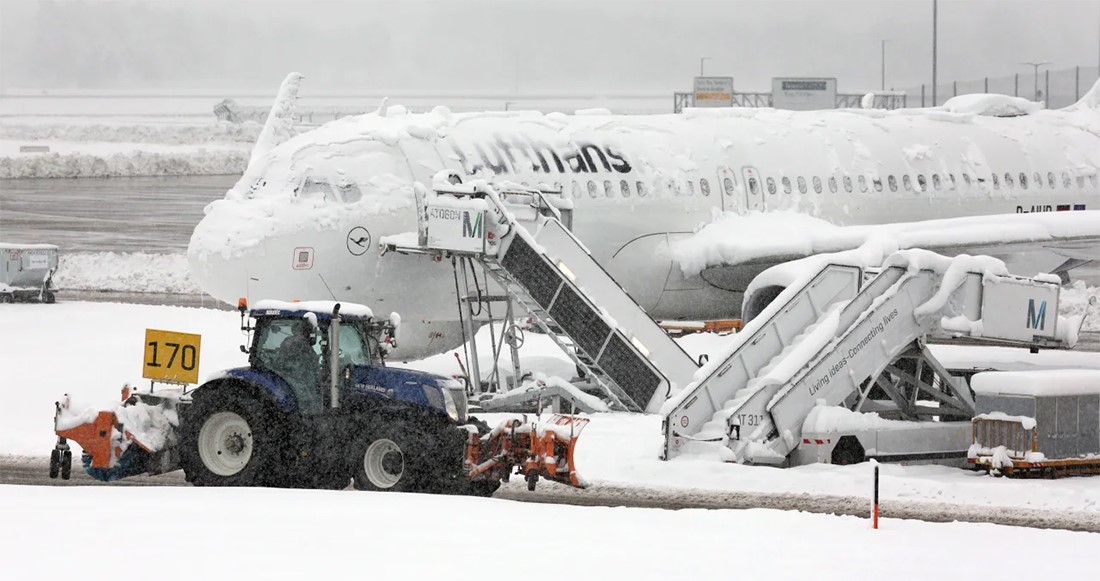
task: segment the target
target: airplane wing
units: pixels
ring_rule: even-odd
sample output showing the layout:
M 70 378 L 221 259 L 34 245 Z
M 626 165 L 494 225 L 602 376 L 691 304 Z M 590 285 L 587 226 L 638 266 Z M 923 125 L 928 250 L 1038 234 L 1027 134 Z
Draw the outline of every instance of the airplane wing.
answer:
M 963 254 L 994 256 L 1010 263 L 1022 255 L 1047 255 L 1045 271 L 1062 274 L 1067 270 L 1100 258 L 1100 211 L 1074 211 L 989 215 L 865 226 L 836 226 L 816 218 L 792 212 L 755 213 L 747 215 L 726 214 L 694 234 L 673 242 L 672 255 L 687 276 L 698 275 L 714 286 L 728 290 L 741 291 L 747 282 L 744 270 L 758 271 L 771 265 L 815 255 L 872 247 L 887 253 L 901 249 L 922 248 L 949 256 Z

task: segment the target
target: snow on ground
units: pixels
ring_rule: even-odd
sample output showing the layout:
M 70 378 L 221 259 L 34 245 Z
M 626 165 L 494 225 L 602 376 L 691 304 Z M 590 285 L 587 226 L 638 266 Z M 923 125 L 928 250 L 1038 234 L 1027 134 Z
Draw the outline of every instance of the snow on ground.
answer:
M 57 558 L 79 569 L 81 579 L 124 579 L 127 571 L 154 571 L 157 580 L 188 580 L 214 572 L 214 578 L 261 579 L 364 577 L 387 579 L 479 579 L 516 575 L 534 578 L 711 579 L 731 576 L 748 579 L 972 579 L 1010 568 L 1022 554 L 1048 578 L 1069 580 L 1095 578 L 1094 555 L 1100 547 L 1100 535 L 980 524 L 884 520 L 876 532 L 866 519 L 765 510 L 665 510 L 548 505 L 492 499 L 405 494 L 259 489 L 144 488 L 4 486 L 0 488 L 0 509 L 7 525 L 0 529 L 0 555 L 7 577 L 24 580 L 57 578 Z M 148 533 L 151 544 L 142 544 L 141 533 Z M 95 533 L 101 522 L 111 527 Z
M 215 122 L 186 124 L 128 123 L 102 123 L 66 120 L 62 123 L 0 123 L 0 178 L 106 177 L 171 175 L 209 175 L 242 173 L 246 165 L 250 149 L 259 131 L 259 125 L 254 123 L 238 125 Z M 48 153 L 19 151 L 24 146 L 49 146 Z
M 5 426 L 5 436 L 0 441 L 0 454 L 43 456 L 53 447 L 52 406 L 64 393 L 72 394 L 75 411 L 85 405 L 114 403 L 124 382 L 145 387 L 149 383 L 141 379 L 141 359 L 146 327 L 202 334 L 200 380 L 227 367 L 244 365 L 246 360 L 236 347 L 244 342 L 237 313 L 192 308 L 76 302 L 51 305 L 29 304 L 1 305 L 0 351 L 11 362 L 0 377 L 0 425 Z M 868 465 L 844 466 L 818 465 L 781 469 L 685 459 L 665 463 L 657 459 L 661 446 L 660 417 L 650 415 L 595 414 L 577 446 L 577 468 L 590 483 L 667 489 L 804 493 L 855 496 L 865 495 L 870 486 Z M 947 467 L 885 465 L 882 480 L 883 498 L 982 506 L 1084 511 L 1100 515 L 1100 478 L 1069 478 L 1052 481 L 999 479 Z M 526 369 L 555 375 L 568 375 L 573 368 L 547 337 L 529 332 L 521 354 Z M 699 334 L 680 340 L 689 354 L 715 353 L 729 337 Z M 459 372 L 452 352 L 406 366 L 447 375 Z M 1089 359 L 1095 367 L 1100 367 L 1097 354 L 1043 352 L 1046 363 L 1058 366 L 1061 360 Z M 478 335 L 481 354 L 489 353 L 487 327 Z M 959 347 L 950 347 L 943 358 L 959 358 Z M 1018 359 L 1030 357 L 1026 350 L 1014 350 Z M 1001 349 L 999 357 L 1010 359 Z M 979 355 L 993 348 L 980 348 Z

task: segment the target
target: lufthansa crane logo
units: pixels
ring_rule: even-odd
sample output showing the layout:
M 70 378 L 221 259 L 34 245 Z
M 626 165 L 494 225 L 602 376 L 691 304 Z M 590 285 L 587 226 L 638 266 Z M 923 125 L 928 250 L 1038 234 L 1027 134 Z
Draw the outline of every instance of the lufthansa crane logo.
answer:
M 346 242 L 348 251 L 355 256 L 360 256 L 366 253 L 370 246 L 371 238 L 369 231 L 362 227 L 355 227 L 349 231 Z

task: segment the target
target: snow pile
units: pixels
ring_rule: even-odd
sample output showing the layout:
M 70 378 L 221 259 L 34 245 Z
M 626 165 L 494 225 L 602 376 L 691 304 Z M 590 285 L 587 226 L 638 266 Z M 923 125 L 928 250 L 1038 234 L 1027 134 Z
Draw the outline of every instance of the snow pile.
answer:
M 999 94 L 968 94 L 954 97 L 945 102 L 941 109 L 952 113 L 999 117 L 1007 117 L 1034 114 L 1044 109 L 1043 103 L 1030 101 L 1022 98 Z
M 175 151 L 165 152 L 142 151 L 136 147 L 133 151 L 107 154 L 95 153 L 92 146 L 93 153 L 50 153 L 11 157 L 0 157 L 0 179 L 34 178 L 118 177 L 141 176 L 197 175 L 215 175 L 236 174 L 242 172 L 246 166 L 248 154 L 244 149 L 214 149 L 182 147 Z
M 64 254 L 59 255 L 59 268 L 53 279 L 55 287 L 66 290 L 117 291 L 134 292 L 194 294 L 202 293 L 198 285 L 191 279 L 185 254 L 125 253 L 103 252 Z
M 818 434 L 836 432 L 850 432 L 862 430 L 902 428 L 912 425 L 912 422 L 882 419 L 877 413 L 863 413 L 855 412 L 841 406 L 832 406 L 826 405 L 824 400 L 819 400 L 817 405 L 810 411 L 803 423 L 803 433 L 814 433 Z
M 1059 297 L 1059 314 L 1069 319 L 1074 319 L 1084 316 L 1082 331 L 1100 331 L 1100 287 L 1090 287 L 1083 281 L 1073 281 L 1072 285 L 1063 287 Z M 1090 305 L 1090 301 L 1096 302 Z
M 52 123 L 0 124 L 0 140 L 20 141 L 75 142 L 97 143 L 158 144 L 187 145 L 238 143 L 252 145 L 260 134 L 261 125 L 253 122 L 238 124 L 223 122 L 196 124 L 177 124 L 155 123 L 136 124 L 112 123 Z

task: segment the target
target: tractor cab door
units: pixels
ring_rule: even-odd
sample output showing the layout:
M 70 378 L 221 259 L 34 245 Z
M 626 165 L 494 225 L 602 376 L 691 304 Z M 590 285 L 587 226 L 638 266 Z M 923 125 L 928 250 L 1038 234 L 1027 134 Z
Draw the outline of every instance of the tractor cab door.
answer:
M 305 414 L 314 414 L 323 411 L 324 406 L 321 382 L 321 346 L 317 340 L 317 333 L 310 321 L 302 318 L 270 319 L 259 325 L 257 332 L 255 357 L 259 366 L 276 374 L 289 384 L 296 397 L 299 410 Z

